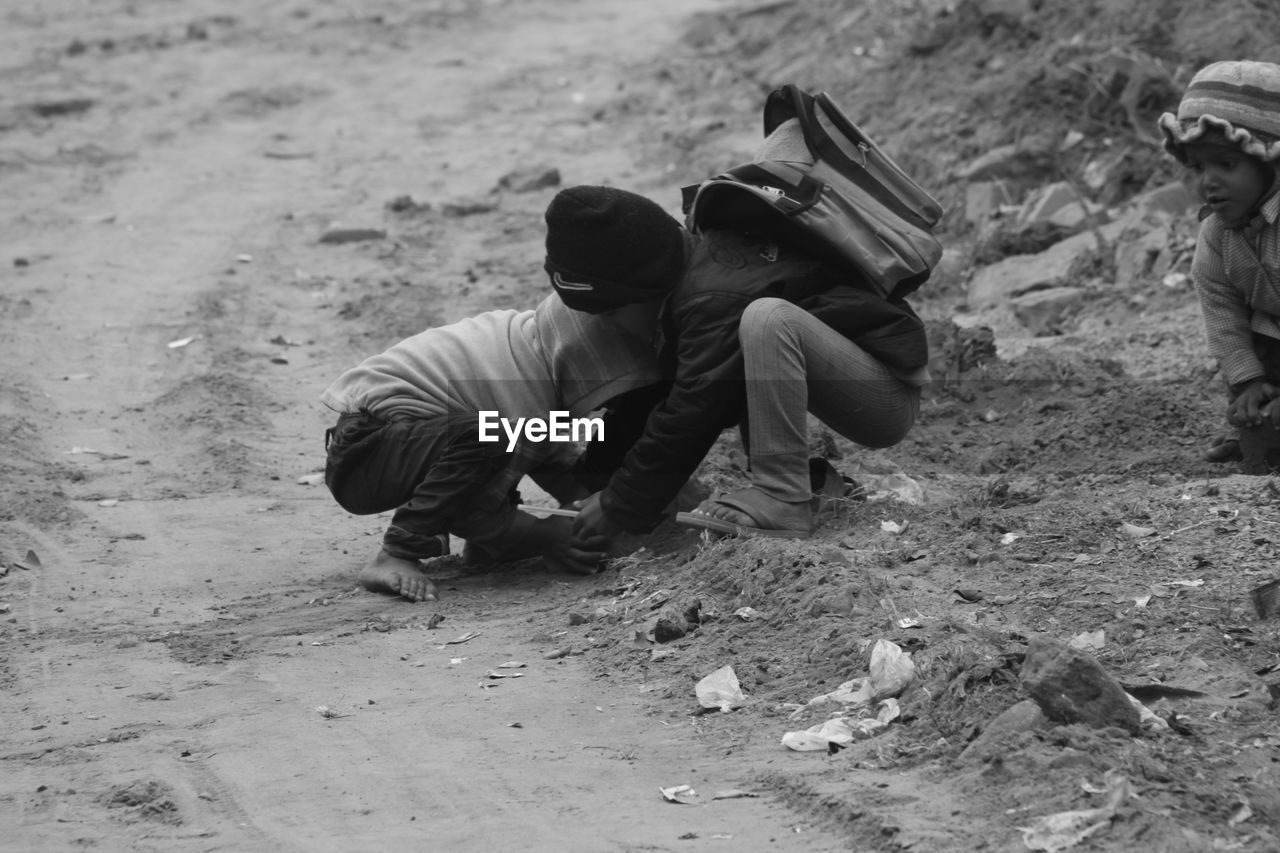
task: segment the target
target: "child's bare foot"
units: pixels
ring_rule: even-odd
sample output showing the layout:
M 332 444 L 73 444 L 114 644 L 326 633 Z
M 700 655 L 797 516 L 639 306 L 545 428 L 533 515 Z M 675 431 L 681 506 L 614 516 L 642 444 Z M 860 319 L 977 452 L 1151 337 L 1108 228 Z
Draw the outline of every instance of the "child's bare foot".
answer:
M 388 593 L 401 596 L 416 602 L 437 600 L 436 586 L 426 575 L 421 564 L 416 560 L 395 557 L 380 549 L 378 554 L 364 566 L 357 579 L 361 586 L 371 591 Z

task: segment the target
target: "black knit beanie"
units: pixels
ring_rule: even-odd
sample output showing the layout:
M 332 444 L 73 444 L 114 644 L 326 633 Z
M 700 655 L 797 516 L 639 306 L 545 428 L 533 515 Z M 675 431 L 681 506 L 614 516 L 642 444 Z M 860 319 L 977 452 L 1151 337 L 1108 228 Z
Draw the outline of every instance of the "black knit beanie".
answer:
M 545 268 L 563 302 L 572 309 L 595 313 L 619 306 L 658 299 L 676 285 L 685 270 L 685 240 L 682 226 L 656 203 L 635 193 L 604 186 L 578 186 L 559 191 L 544 214 L 547 226 Z

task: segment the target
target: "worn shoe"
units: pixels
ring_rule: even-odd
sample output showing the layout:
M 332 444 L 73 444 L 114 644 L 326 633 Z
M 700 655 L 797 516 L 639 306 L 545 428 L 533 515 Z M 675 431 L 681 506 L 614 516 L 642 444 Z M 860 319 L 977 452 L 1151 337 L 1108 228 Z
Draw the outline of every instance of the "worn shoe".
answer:
M 811 536 L 811 530 L 788 527 L 782 520 L 771 515 L 778 507 L 803 506 L 804 502 L 797 504 L 771 504 L 759 489 L 749 487 L 726 494 L 716 493 L 694 511 L 677 513 L 676 522 L 693 527 L 723 534 L 772 538 L 801 539 Z M 712 505 L 717 505 L 731 509 L 750 519 L 752 524 L 741 524 L 708 515 L 705 510 Z

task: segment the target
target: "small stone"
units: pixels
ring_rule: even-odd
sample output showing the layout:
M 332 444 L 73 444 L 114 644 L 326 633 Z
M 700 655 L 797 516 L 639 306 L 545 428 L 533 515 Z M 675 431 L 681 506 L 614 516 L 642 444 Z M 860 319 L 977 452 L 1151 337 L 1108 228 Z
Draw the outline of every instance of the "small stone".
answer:
M 669 619 L 659 619 L 655 625 L 654 630 L 654 638 L 657 643 L 668 643 L 683 638 L 687 633 L 686 628 Z
M 324 232 L 318 241 L 323 244 L 339 244 L 364 241 L 385 239 L 387 234 L 384 229 L 369 227 L 361 227 L 333 226 Z

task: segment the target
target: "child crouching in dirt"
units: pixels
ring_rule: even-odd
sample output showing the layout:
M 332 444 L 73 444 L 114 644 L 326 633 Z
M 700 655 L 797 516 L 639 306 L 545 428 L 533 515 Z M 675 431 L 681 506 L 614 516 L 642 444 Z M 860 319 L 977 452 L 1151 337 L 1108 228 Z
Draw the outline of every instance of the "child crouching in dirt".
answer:
M 574 308 L 589 313 L 591 287 L 603 287 L 626 270 L 619 260 L 643 245 L 649 258 L 665 259 L 674 272 L 666 292 L 659 293 L 664 351 L 674 362 L 672 388 L 648 417 L 644 430 L 604 489 L 584 501 L 573 530 L 583 537 L 649 532 L 662 520 L 666 508 L 726 427 L 738 426 L 748 452 L 750 485 L 729 494 L 712 497 L 680 521 L 717 532 L 785 538 L 808 537 L 833 498 L 844 497 L 847 483 L 825 460 L 810 458 L 806 417 L 810 413 L 847 439 L 869 447 L 888 447 L 903 439 L 916 418 L 928 355 L 923 324 L 906 303 L 891 303 L 853 285 L 848 275 L 775 241 L 731 231 L 687 232 L 671 217 L 651 219 L 646 228 L 635 228 L 636 212 L 654 204 L 638 194 L 610 187 L 582 186 L 560 191 L 547 210 L 547 268 L 559 297 Z
M 644 423 L 659 376 L 652 336 L 656 313 L 647 288 L 670 277 L 641 258 L 629 264 L 630 278 L 597 295 L 610 310 L 592 316 L 567 309 L 558 297 L 549 296 L 532 311 L 495 310 L 410 337 L 342 374 L 322 395 L 322 402 L 340 414 L 335 426 L 326 432 L 326 484 L 339 504 L 353 514 L 372 514 L 395 509 L 379 550 L 358 576 L 363 587 L 419 601 L 436 599 L 436 590 L 420 561 L 448 553 L 448 533 L 466 539 L 469 557 L 505 561 L 541 556 L 549 567 L 584 573 L 594 571 L 609 554 L 605 537 L 573 538 L 568 517 L 537 518 L 519 510 L 516 486 L 526 474 L 563 504 L 598 489 Z M 604 441 L 589 442 L 585 453 L 574 462 L 576 444 L 536 440 L 529 432 L 516 441 L 500 423 L 535 418 L 548 422 L 553 411 L 579 417 L 606 408 Z
M 1221 437 L 1206 457 L 1212 461 L 1243 460 L 1245 473 L 1265 473 L 1280 466 L 1280 344 L 1280 188 L 1275 162 L 1280 158 L 1280 65 L 1253 61 L 1225 61 L 1209 65 L 1194 75 L 1175 113 L 1164 113 L 1159 122 L 1166 149 L 1195 175 L 1202 200 L 1201 224 L 1191 272 L 1199 294 L 1209 348 L 1228 386 L 1227 422 L 1238 429 L 1239 438 Z

